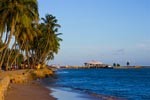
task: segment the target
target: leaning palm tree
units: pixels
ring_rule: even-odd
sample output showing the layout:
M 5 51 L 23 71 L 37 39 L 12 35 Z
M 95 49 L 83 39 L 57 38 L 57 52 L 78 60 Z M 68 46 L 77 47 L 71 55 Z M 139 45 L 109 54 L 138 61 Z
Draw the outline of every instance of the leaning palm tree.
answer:
M 30 24 L 37 19 L 38 19 L 38 11 L 37 0 L 0 0 L 0 15 L 2 16 L 0 21 L 0 31 L 2 32 L 0 32 L 2 35 L 1 35 L 3 38 L 2 34 L 2 33 L 6 32 L 10 34 L 7 35 L 8 38 L 6 42 L 4 47 L 0 49 L 1 52 L 4 48 L 8 47 L 9 44 L 13 35 L 15 35 L 17 34 L 14 34 L 15 32 L 16 25 L 21 23 L 24 27 L 30 27 Z
M 31 27 L 31 25 L 33 22 L 38 20 L 38 9 L 37 0 L 0 0 L 0 16 L 1 14 L 0 21 L 0 35 L 1 41 L 4 36 L 5 38 L 4 45 L 0 48 L 0 52 L 1 52 L 6 48 L 8 47 L 11 41 L 12 37 L 12 36 L 16 36 L 14 37 L 17 38 L 19 32 L 16 32 L 18 28 L 17 28 L 21 23 L 21 26 L 27 28 L 27 29 Z M 32 34 L 31 35 L 32 37 Z

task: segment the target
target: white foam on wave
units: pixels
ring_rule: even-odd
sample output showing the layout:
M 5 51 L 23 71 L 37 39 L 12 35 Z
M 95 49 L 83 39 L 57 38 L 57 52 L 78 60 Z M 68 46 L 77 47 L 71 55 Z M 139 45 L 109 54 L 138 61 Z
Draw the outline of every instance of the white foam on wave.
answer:
M 52 93 L 50 95 L 56 98 L 58 99 L 56 100 L 94 100 L 92 98 L 87 95 L 80 93 L 74 92 L 70 90 L 62 89 L 54 88 L 50 88 L 51 91 L 52 89 Z
M 64 73 L 62 74 L 69 73 L 68 71 L 59 71 L 57 73 L 59 74 Z

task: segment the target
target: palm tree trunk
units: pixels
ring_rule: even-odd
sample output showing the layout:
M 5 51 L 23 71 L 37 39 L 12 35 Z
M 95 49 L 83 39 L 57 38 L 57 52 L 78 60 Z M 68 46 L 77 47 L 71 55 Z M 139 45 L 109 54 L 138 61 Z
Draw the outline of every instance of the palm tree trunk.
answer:
M 30 67 L 29 58 L 29 56 L 28 51 L 29 53 L 28 48 L 28 44 L 25 48 L 25 49 L 27 60 L 28 69 Z
M 1 69 L 5 57 L 6 51 L 4 49 L 8 50 L 6 48 L 9 46 L 11 39 L 15 30 L 14 28 L 15 28 L 14 20 L 13 20 L 13 23 L 11 28 L 10 35 L 8 36 L 8 32 L 6 33 L 5 43 L 4 43 L 4 46 L 0 48 L 0 52 L 2 52 L 4 50 L 4 54 L 2 55 L 2 59 L 0 63 L 0 69 Z M 7 41 L 7 38 L 8 38 L 8 41 Z M 7 36 L 8 36 L 8 37 Z M 6 43 L 7 42 L 7 43 Z
M 0 52 L 1 52 L 6 48 L 7 48 L 10 43 L 11 39 L 13 35 L 13 32 L 10 32 L 10 35 L 9 35 L 7 43 L 5 44 L 4 45 L 1 49 L 0 47 Z M 14 29 L 11 30 L 14 31 Z M 12 28 L 14 28 L 13 26 Z
M 48 45 L 48 42 L 47 42 L 45 47 L 45 51 L 44 49 L 40 59 L 42 59 L 42 62 L 44 62 L 44 61 L 46 57 L 45 57 L 47 53 L 45 52 Z M 49 37 L 48 40 L 49 42 Z
M 8 48 L 8 46 L 10 43 L 12 37 L 15 30 L 15 23 L 13 19 L 12 24 L 10 34 L 8 37 L 8 40 L 6 44 L 1 48 L 0 47 L 0 52 L 3 51 L 7 46 Z
M 4 62 L 5 57 L 6 55 L 7 49 L 2 51 L 5 51 L 3 52 L 0 64 L 1 69 Z
M 8 58 L 6 65 L 7 69 L 9 66 L 10 65 L 12 65 L 10 63 L 10 59 L 12 55 L 13 49 L 15 46 L 15 41 L 14 44 L 13 44 L 9 55 Z
M 19 51 L 14 58 L 11 64 L 11 67 L 12 65 L 16 60 L 19 55 Z M 23 45 L 24 41 L 21 46 L 22 49 Z M 15 44 L 16 44 L 16 43 L 15 42 Z

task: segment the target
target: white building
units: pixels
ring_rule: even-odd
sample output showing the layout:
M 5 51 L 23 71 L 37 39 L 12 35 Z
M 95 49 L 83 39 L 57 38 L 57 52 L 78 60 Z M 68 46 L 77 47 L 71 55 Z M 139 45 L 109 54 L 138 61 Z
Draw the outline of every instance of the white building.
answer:
M 85 64 L 85 67 L 92 68 L 106 68 L 111 67 L 109 65 L 105 64 L 104 64 L 101 62 L 92 60 L 92 61 L 87 62 L 83 63 Z
M 103 65 L 103 63 L 101 62 L 92 60 L 92 61 L 87 62 L 83 63 L 86 65 L 84 66 L 91 67 L 97 67 Z

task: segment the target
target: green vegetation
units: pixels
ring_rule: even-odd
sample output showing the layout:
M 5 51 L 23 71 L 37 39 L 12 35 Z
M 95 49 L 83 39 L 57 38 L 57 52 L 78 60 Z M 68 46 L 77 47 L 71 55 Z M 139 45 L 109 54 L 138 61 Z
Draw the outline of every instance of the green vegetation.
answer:
M 126 63 L 128 67 L 130 64 L 130 62 L 128 60 L 127 63 Z
M 57 23 L 57 19 L 53 15 L 47 14 L 44 19 L 43 17 L 40 22 L 40 20 L 38 10 L 38 4 L 37 0 L 0 0 L 0 16 L 1 14 L 0 21 L 0 68 L 4 67 L 5 65 L 6 69 L 10 67 L 11 66 L 22 66 L 22 64 L 24 64 L 28 66 L 28 67 L 35 66 L 39 64 L 43 64 L 47 63 L 45 62 L 54 58 L 54 54 L 57 54 L 60 47 L 60 41 L 62 41 L 63 40 L 57 36 L 61 35 L 62 34 L 57 32 L 60 27 L 59 23 L 58 25 Z
M 113 66 L 116 67 L 120 67 L 120 64 L 118 63 L 113 63 Z

